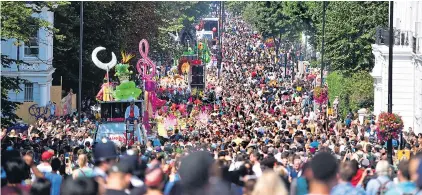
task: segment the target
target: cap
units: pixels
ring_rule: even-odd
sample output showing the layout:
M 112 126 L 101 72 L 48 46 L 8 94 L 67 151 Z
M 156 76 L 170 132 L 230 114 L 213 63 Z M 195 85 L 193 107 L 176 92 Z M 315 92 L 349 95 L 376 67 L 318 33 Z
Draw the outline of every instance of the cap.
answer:
M 361 167 L 362 166 L 368 167 L 370 164 L 370 163 L 368 159 L 362 159 L 361 163 Z
M 46 152 L 43 152 L 41 157 L 42 161 L 46 161 L 50 160 L 53 156 L 54 154 L 48 151 L 44 151 Z
M 110 172 L 131 173 L 133 173 L 135 170 L 137 166 L 137 157 L 132 155 L 124 155 L 120 157 L 119 161 L 110 168 Z
M 118 155 L 117 153 L 115 144 L 111 141 L 106 139 L 103 139 L 103 140 L 95 145 L 94 152 L 94 160 L 97 161 L 104 161 L 110 159 L 116 158 Z

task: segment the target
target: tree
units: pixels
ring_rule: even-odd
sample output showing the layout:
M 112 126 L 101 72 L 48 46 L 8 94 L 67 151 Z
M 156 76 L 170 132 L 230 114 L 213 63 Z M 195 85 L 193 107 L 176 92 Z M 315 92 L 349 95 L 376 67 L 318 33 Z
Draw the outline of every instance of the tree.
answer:
M 374 96 L 373 91 L 374 89 L 372 76 L 368 72 L 362 71 L 351 73 L 344 71 L 334 71 L 327 76 L 328 89 L 329 99 L 332 103 L 337 95 L 340 101 L 339 104 L 339 112 L 341 116 L 345 117 L 350 110 L 355 111 L 359 110 L 361 108 L 365 108 L 369 110 L 373 110 L 373 106 Z
M 326 62 L 330 62 L 332 70 L 356 71 L 361 70 L 370 71 L 374 65 L 374 58 L 372 54 L 372 49 L 371 44 L 375 43 L 374 35 L 377 27 L 386 25 L 388 21 L 388 2 L 346 2 L 329 2 L 327 7 L 326 14 L 325 41 L 325 56 Z M 322 28 L 322 2 L 316 2 L 317 4 L 311 10 L 314 14 L 313 20 L 317 29 L 316 34 L 316 48 L 321 48 Z
M 2 11 L 1 18 L 1 41 L 4 41 L 8 39 L 14 39 L 16 44 L 18 45 L 29 40 L 32 34 L 42 27 L 48 30 L 52 33 L 56 33 L 59 31 L 52 26 L 49 22 L 40 18 L 31 17 L 33 13 L 40 13 L 44 9 L 54 11 L 53 7 L 65 5 L 67 2 L 32 2 L 29 4 L 23 1 L 20 2 L 16 1 L 1 1 L 0 6 Z M 20 119 L 15 113 L 16 110 L 21 103 L 8 100 L 8 95 L 9 91 L 19 91 L 23 90 L 19 86 L 24 80 L 18 77 L 14 78 L 12 77 L 8 77 L 1 75 L 1 103 L 2 127 L 7 127 L 16 122 L 16 120 Z M 1 54 L 1 62 L 3 68 L 7 68 L 14 64 L 18 65 L 23 64 L 28 64 L 23 61 L 18 59 L 12 59 L 5 55 Z
M 141 39 L 147 39 L 150 45 L 148 57 L 157 62 L 160 57 L 167 59 L 177 51 L 177 47 L 168 32 L 174 33 L 186 26 L 192 25 L 195 20 L 200 17 L 201 13 L 206 13 L 206 8 L 209 4 L 205 2 L 117 2 L 84 2 L 83 70 L 82 92 L 85 96 L 94 97 L 100 87 L 105 74 L 105 71 L 94 66 L 91 60 L 91 53 L 96 47 L 102 46 L 108 49 L 104 52 L 99 53 L 99 59 L 107 63 L 111 59 L 110 52 L 117 54 L 122 50 L 132 53 L 137 56 L 130 61 L 131 66 L 130 70 L 137 72 L 135 67 L 137 59 L 141 58 L 138 49 L 138 44 Z M 69 5 L 60 7 L 55 16 L 55 24 L 61 31 L 64 36 L 64 40 L 55 40 L 54 54 L 54 58 L 53 62 L 56 68 L 55 79 L 63 75 L 63 87 L 67 89 L 71 88 L 78 89 L 79 65 L 79 12 L 80 2 L 71 2 Z M 110 76 L 114 74 L 112 69 Z

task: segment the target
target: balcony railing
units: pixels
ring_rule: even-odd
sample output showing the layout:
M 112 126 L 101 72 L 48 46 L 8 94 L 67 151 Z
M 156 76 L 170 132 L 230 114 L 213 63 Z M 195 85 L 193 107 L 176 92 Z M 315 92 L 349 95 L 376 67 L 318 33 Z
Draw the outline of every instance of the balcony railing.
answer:
M 421 37 L 416 37 L 412 31 L 405 31 L 398 29 L 394 29 L 393 33 L 394 33 L 394 46 L 411 47 L 413 52 L 413 53 L 418 54 L 422 53 L 421 44 Z M 381 27 L 376 29 L 375 39 L 376 43 L 376 44 L 383 45 L 389 45 L 389 29 L 387 28 L 381 28 Z

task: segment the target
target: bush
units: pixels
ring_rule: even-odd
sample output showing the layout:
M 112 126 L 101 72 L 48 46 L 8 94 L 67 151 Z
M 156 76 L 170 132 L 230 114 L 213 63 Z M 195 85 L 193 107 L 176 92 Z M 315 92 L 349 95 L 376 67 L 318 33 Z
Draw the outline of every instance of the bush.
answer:
M 373 94 L 374 89 L 372 76 L 367 72 L 362 71 L 350 74 L 339 71 L 335 71 L 330 73 L 327 77 L 329 99 L 331 103 L 334 101 L 336 96 L 340 97 L 339 98 L 339 115 L 344 118 L 349 111 L 355 112 L 361 108 L 365 108 L 369 110 L 373 110 Z

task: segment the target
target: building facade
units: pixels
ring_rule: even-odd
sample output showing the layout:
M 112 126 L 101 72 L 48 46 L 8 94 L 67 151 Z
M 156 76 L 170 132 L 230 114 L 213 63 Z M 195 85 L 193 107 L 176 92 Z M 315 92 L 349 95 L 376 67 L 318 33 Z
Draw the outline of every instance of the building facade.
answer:
M 400 2 L 394 1 L 394 7 L 393 20 L 394 34 L 393 61 L 393 70 L 392 83 L 393 87 L 392 94 L 393 113 L 396 113 L 402 116 L 404 122 L 405 130 L 412 128 L 415 132 L 422 133 L 422 2 L 418 1 L 406 1 Z M 375 59 L 375 65 L 371 74 L 374 79 L 374 114 L 377 115 L 381 112 L 387 111 L 388 97 L 388 79 L 389 33 L 387 28 L 377 30 L 376 43 L 372 45 L 372 49 Z
M 2 76 L 19 77 L 28 81 L 27 83 L 22 83 L 20 86 L 23 91 L 9 91 L 8 96 L 9 100 L 19 102 L 32 102 L 37 104 L 42 107 L 47 105 L 50 100 L 51 89 L 52 85 L 52 74 L 54 73 L 55 69 L 52 64 L 53 58 L 53 33 L 43 28 L 40 28 L 30 39 L 28 42 L 22 42 L 15 39 L 10 39 L 1 42 L 1 47 L 2 55 L 6 55 L 11 59 L 22 60 L 30 65 L 23 64 L 19 65 L 13 64 L 8 68 L 2 68 L 1 72 Z M 54 13 L 43 9 L 41 13 L 33 13 L 33 17 L 38 17 L 50 22 L 53 26 L 54 20 Z

